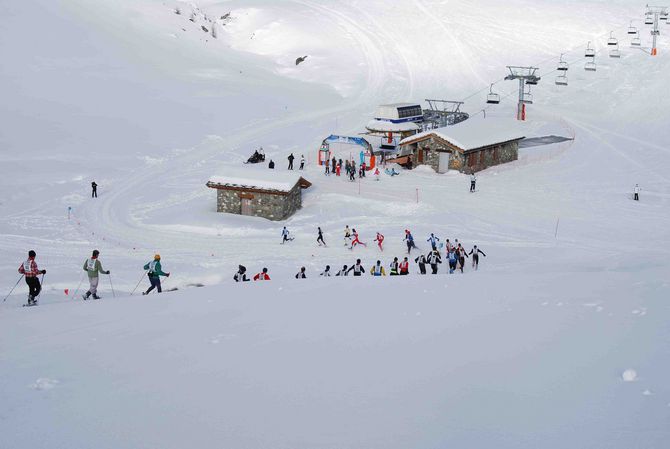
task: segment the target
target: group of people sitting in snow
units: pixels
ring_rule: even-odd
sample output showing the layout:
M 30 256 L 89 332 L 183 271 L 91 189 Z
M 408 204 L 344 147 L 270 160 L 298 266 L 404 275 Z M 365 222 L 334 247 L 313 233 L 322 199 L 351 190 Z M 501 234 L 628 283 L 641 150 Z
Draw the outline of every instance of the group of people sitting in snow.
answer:
M 458 270 L 463 274 L 466 261 L 471 256 L 472 268 L 477 271 L 480 255 L 486 257 L 485 253 L 476 245 L 468 252 L 456 238 L 453 243 L 447 238 L 443 244 L 440 238 L 431 233 L 426 241 L 431 244 L 431 250 L 424 254 L 420 254 L 412 260 L 418 265 L 418 274 L 425 275 L 429 266 L 432 274 L 438 274 L 440 264 L 442 264 L 442 249 L 451 274 Z M 411 253 L 413 249 L 418 251 L 413 235 L 409 230 L 405 230 L 404 241 L 407 247 L 407 255 L 401 260 L 396 256 L 388 266 L 390 275 L 408 275 L 410 271 Z M 360 259 L 357 259 L 356 264 L 349 266 L 345 265 L 333 275 L 330 265 L 326 266 L 319 276 L 325 277 L 336 276 L 347 276 L 351 273 L 354 277 L 367 273 Z M 355 228 L 351 228 L 347 225 L 344 230 L 344 246 L 351 250 L 360 245 L 366 247 L 366 243 L 362 242 L 358 233 Z M 386 276 L 386 269 L 378 259 L 375 264 L 367 270 L 371 276 Z M 246 267 L 240 265 L 238 271 L 233 277 L 236 282 L 251 281 L 246 275 Z M 283 227 L 281 235 L 283 244 L 295 240 L 287 228 Z M 374 240 L 380 251 L 383 251 L 384 234 L 377 232 Z M 253 280 L 270 280 L 266 267 L 262 271 L 253 276 Z M 320 246 L 327 246 L 324 238 L 322 229 L 318 226 L 316 243 Z M 294 278 L 301 279 L 307 278 L 306 268 L 302 266 Z

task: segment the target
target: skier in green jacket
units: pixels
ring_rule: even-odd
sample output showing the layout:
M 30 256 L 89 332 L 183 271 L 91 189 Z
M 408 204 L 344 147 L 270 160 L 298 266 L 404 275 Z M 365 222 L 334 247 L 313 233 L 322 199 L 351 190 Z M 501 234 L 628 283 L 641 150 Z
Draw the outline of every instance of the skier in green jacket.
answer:
M 143 295 L 147 295 L 155 288 L 157 289 L 158 293 L 162 293 L 160 278 L 160 276 L 164 276 L 169 277 L 171 273 L 164 273 L 162 270 L 160 261 L 161 257 L 159 254 L 156 254 L 153 261 L 148 263 L 144 265 L 144 270 L 148 271 L 147 275 L 151 283 L 151 285 Z
M 110 271 L 105 271 L 102 266 L 100 261 L 98 258 L 99 254 L 99 250 L 93 250 L 91 258 L 85 259 L 83 266 L 83 270 L 87 272 L 90 286 L 88 291 L 83 296 L 82 294 L 84 300 L 89 299 L 92 294 L 93 299 L 101 299 L 97 294 L 97 289 L 99 281 L 99 273 L 110 275 Z

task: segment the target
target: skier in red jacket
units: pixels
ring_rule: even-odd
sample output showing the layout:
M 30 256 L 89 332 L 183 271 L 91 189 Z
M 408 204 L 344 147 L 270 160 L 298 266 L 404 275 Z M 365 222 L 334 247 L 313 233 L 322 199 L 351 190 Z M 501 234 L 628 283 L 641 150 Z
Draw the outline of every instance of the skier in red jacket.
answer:
M 270 280 L 270 278 L 268 274 L 267 273 L 268 269 L 263 267 L 262 272 L 256 274 L 253 278 L 254 281 L 259 281 Z
M 18 269 L 19 273 L 24 275 L 27 284 L 29 288 L 28 305 L 32 305 L 36 304 L 36 299 L 39 295 L 41 291 L 41 285 L 37 275 L 42 274 L 46 274 L 46 270 L 39 270 L 39 269 L 35 261 L 36 253 L 34 250 L 30 250 L 28 254 L 28 259 L 21 264 Z
M 382 246 L 384 239 L 384 235 L 378 232 L 377 231 L 376 237 L 374 241 L 377 242 L 379 248 L 383 253 L 383 246 Z

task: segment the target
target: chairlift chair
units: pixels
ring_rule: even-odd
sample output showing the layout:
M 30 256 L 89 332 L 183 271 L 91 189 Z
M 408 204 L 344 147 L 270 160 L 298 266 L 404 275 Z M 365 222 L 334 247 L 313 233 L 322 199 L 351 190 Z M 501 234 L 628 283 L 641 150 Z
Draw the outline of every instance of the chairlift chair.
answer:
M 586 63 L 584 68 L 585 68 L 586 71 L 591 71 L 595 72 L 597 69 L 596 64 L 594 61 L 590 61 Z
M 645 22 L 644 20 L 645 25 L 653 25 L 654 23 L 654 21 L 652 15 L 649 13 L 648 12 L 645 16 Z
M 561 86 L 567 86 L 568 84 L 568 80 L 567 75 L 563 74 L 556 77 L 555 82 L 556 85 Z
M 529 85 L 527 92 L 524 92 L 524 98 L 523 102 L 526 104 L 533 104 L 533 96 L 531 92 L 530 86 Z
M 557 70 L 563 72 L 568 71 L 569 67 L 569 65 L 567 62 L 563 61 L 563 54 L 561 54 L 560 60 L 558 65 Z
M 533 85 L 538 85 L 538 81 L 536 79 L 532 79 L 532 78 L 530 79 L 526 79 L 525 82 L 526 85 L 530 85 L 535 86 Z
M 610 37 L 608 38 L 607 45 L 610 46 L 618 46 L 618 39 L 616 39 L 613 35 L 613 30 L 610 34 Z
M 590 44 L 592 43 L 589 40 L 587 47 L 587 48 L 585 51 L 585 57 L 589 58 L 590 57 L 595 57 L 595 49 L 591 48 Z
M 668 12 L 662 12 L 660 15 L 659 19 L 663 21 L 668 21 Z
M 614 48 L 610 50 L 609 54 L 610 58 L 619 58 L 621 57 L 621 53 L 619 49 L 618 48 Z
M 491 84 L 489 93 L 487 96 L 487 104 L 499 104 L 500 102 L 500 95 L 496 93 L 493 92 L 493 84 Z
M 631 46 L 637 47 L 641 46 L 641 40 L 639 34 L 639 30 L 636 34 L 636 35 L 631 41 Z
M 633 21 L 631 19 L 630 24 L 628 30 L 627 34 L 632 35 L 638 34 L 638 32 L 637 28 L 632 25 Z

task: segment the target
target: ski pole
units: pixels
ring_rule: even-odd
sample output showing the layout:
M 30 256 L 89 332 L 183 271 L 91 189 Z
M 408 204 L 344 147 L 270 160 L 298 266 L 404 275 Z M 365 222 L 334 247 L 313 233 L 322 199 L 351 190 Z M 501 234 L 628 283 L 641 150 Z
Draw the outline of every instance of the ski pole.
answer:
M 37 300 L 41 295 L 43 289 L 44 281 L 45 274 L 42 274 L 40 282 L 40 290 L 38 294 L 34 299 L 35 303 Z
M 13 291 L 18 285 L 21 280 L 24 276 L 23 273 L 15 285 L 10 291 L 7 296 L 3 299 L 3 302 L 5 302 L 7 298 L 11 295 Z
M 131 297 L 139 286 L 147 272 L 145 271 L 142 276 L 138 282 L 136 286 L 131 293 L 131 295 L 130 295 Z
M 112 280 L 111 278 L 111 274 L 107 275 L 109 276 L 109 280 L 111 288 L 113 294 L 113 298 L 115 298 L 115 292 L 113 286 Z
M 82 283 L 83 283 L 84 277 L 86 274 L 86 272 L 83 272 L 79 283 L 76 290 L 75 291 L 73 297 L 77 297 L 76 296 L 80 288 Z

